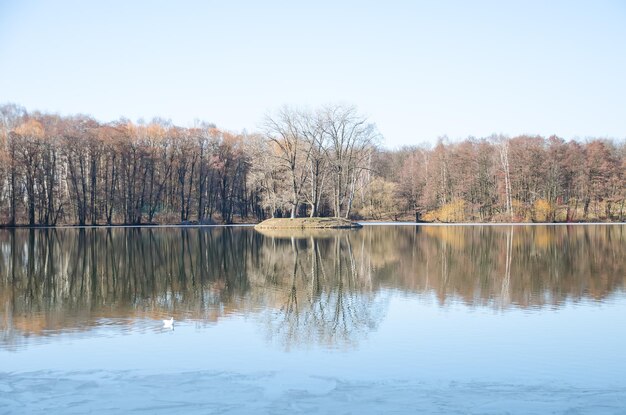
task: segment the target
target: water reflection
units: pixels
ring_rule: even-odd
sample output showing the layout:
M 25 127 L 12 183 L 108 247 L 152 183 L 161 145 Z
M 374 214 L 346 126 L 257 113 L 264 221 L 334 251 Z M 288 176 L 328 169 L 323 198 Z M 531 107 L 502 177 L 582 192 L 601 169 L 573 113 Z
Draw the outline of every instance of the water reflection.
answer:
M 108 324 L 136 327 L 138 321 L 158 321 L 171 315 L 177 320 L 195 320 L 205 325 L 233 313 L 259 315 L 268 337 L 286 344 L 352 344 L 377 327 L 384 316 L 387 298 L 395 292 L 434 295 L 443 308 L 453 299 L 471 305 L 499 309 L 553 306 L 586 298 L 601 301 L 624 288 L 626 276 L 626 226 L 538 226 L 368 227 L 353 231 L 340 231 L 323 234 L 265 235 L 248 228 L 155 228 L 0 230 L 0 344 L 7 348 L 18 347 L 30 337 L 42 337 L 69 330 L 80 331 Z
M 287 346 L 293 343 L 302 344 L 349 345 L 377 327 L 384 314 L 386 295 L 374 287 L 374 277 L 368 253 L 365 249 L 365 239 L 360 238 L 360 245 L 356 245 L 358 232 L 342 231 L 327 234 L 322 237 L 303 237 L 267 238 L 273 243 L 263 246 L 262 255 L 265 260 L 264 268 L 256 276 L 261 287 L 267 286 L 276 287 L 271 291 L 275 294 L 274 306 L 266 309 L 266 323 L 269 337 L 281 341 Z

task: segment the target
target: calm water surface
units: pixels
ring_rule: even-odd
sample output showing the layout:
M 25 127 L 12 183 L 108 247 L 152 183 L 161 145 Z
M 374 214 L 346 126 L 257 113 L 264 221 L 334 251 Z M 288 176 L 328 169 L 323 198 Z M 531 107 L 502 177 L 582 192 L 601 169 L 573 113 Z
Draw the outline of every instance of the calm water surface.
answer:
M 199 413 L 626 413 L 626 225 L 569 226 L 367 226 L 360 230 L 305 233 L 261 233 L 247 227 L 0 230 L 0 413 L 108 413 L 112 412 Z M 174 329 L 164 328 L 161 319 L 175 317 Z

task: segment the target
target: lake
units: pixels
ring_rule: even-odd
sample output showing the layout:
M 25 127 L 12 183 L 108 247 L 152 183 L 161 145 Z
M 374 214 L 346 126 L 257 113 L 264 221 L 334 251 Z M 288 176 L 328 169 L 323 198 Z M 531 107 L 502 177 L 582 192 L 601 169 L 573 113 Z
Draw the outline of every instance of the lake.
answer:
M 36 229 L 0 230 L 0 413 L 273 413 L 540 413 L 626 413 L 626 225 L 450 226 L 366 225 L 362 229 L 318 232 L 255 231 L 252 227 Z M 174 328 L 164 327 L 162 320 L 174 317 Z

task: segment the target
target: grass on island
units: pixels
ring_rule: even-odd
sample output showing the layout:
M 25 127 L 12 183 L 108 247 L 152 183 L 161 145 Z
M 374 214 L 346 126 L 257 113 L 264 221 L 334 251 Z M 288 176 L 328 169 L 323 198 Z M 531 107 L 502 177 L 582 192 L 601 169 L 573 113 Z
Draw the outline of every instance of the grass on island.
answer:
M 316 217 L 314 218 L 274 218 L 263 221 L 255 226 L 256 229 L 335 229 L 358 228 L 362 227 L 362 225 L 343 218 L 322 218 Z

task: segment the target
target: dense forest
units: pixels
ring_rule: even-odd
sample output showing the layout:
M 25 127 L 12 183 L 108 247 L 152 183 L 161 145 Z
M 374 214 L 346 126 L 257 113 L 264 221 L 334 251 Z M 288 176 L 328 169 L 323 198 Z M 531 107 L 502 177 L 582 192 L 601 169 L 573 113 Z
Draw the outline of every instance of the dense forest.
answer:
M 358 219 L 456 222 L 467 221 L 623 221 L 626 216 L 626 142 L 606 139 L 567 141 L 558 137 L 533 136 L 470 138 L 455 143 L 441 137 L 434 146 L 419 146 L 390 150 L 382 148 L 382 138 L 375 125 L 351 106 L 333 105 L 311 110 L 300 110 L 286 107 L 266 117 L 258 133 L 233 133 L 201 121 L 192 127 L 180 127 L 161 119 L 135 123 L 125 119 L 103 124 L 86 115 L 66 116 L 28 111 L 14 104 L 0 105 L 0 224 L 8 226 L 182 223 L 221 223 L 256 222 L 269 217 L 336 216 Z

